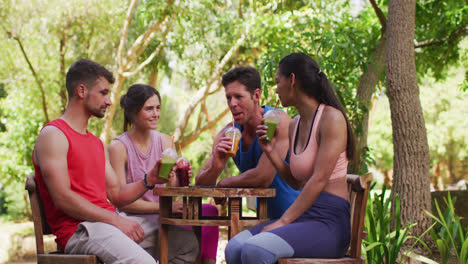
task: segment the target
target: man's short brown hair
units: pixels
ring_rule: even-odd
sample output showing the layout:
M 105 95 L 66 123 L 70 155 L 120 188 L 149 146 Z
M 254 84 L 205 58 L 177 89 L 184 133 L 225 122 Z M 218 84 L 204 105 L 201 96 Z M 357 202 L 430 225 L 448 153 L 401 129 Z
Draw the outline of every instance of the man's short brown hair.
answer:
M 261 90 L 261 81 L 259 72 L 255 68 L 248 66 L 247 67 L 243 66 L 239 66 L 226 73 L 222 76 L 222 85 L 225 87 L 232 82 L 237 81 L 246 86 L 248 90 L 252 95 L 257 88 Z
M 69 100 L 73 97 L 75 92 L 75 88 L 81 83 L 82 83 L 89 87 L 89 86 L 93 85 L 96 80 L 100 77 L 103 77 L 111 84 L 115 82 L 115 78 L 111 72 L 101 65 L 91 60 L 87 59 L 80 59 L 71 65 L 67 73 L 66 78 L 66 86 L 68 94 Z

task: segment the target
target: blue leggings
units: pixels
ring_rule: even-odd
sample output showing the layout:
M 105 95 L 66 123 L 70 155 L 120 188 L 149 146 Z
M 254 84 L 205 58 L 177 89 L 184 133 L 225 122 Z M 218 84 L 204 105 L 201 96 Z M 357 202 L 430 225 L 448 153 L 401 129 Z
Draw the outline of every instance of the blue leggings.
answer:
M 285 226 L 266 232 L 259 233 L 263 227 L 275 221 L 275 220 L 258 225 L 248 230 L 243 231 L 230 240 L 227 245 L 225 251 L 226 260 L 227 264 L 245 264 L 274 263 L 280 258 L 290 257 L 305 258 L 338 258 L 344 256 L 349 247 L 350 235 L 350 207 L 349 202 L 338 196 L 323 191 L 310 208 L 297 219 L 293 222 Z

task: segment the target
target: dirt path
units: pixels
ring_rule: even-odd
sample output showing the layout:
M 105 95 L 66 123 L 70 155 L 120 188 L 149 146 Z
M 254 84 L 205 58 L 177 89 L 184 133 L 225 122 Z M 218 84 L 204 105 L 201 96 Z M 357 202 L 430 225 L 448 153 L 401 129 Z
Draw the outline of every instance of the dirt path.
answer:
M 32 222 L 18 223 L 4 223 L 0 222 L 0 264 L 6 263 L 11 264 L 29 264 L 36 263 L 35 254 L 35 241 L 32 230 L 33 227 Z M 225 264 L 224 252 L 227 242 L 227 227 L 220 227 L 220 232 L 217 255 L 217 264 Z M 53 238 L 51 237 L 46 239 L 52 243 L 53 243 Z M 27 235 L 20 235 L 22 234 L 29 234 Z

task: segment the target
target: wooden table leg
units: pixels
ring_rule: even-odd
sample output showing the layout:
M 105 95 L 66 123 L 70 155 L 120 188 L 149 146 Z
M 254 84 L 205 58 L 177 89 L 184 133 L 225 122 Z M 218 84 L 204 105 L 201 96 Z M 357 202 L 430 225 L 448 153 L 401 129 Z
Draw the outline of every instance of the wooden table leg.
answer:
M 187 209 L 188 211 L 187 202 L 187 198 L 185 197 L 183 197 L 183 206 L 182 219 L 187 219 Z
M 241 203 L 241 198 L 230 198 L 229 201 L 229 213 L 230 219 L 229 238 L 227 239 L 230 239 L 239 233 L 239 227 L 240 211 L 242 210 Z
M 195 220 L 199 220 L 201 215 L 201 197 L 193 197 L 191 198 L 190 198 L 192 202 L 193 210 L 193 219 Z
M 263 220 L 268 218 L 267 213 L 267 198 L 262 197 L 258 197 L 260 198 L 257 198 L 257 216 L 259 220 Z
M 168 225 L 159 223 L 159 234 L 160 260 L 159 258 L 160 264 L 168 264 Z M 165 218 L 169 217 L 171 212 L 172 206 L 172 197 L 160 197 L 160 216 L 161 218 Z
M 199 246 L 199 253 L 195 262 L 196 264 L 200 264 L 202 263 L 201 254 L 201 226 L 192 226 L 192 228 L 197 238 Z
M 192 216 L 194 220 L 199 220 L 202 215 L 201 201 L 202 201 L 201 197 L 190 197 L 189 200 L 191 201 L 192 207 L 192 211 L 193 215 Z M 202 263 L 201 254 L 201 226 L 192 226 L 192 228 L 197 238 L 199 246 L 200 251 L 195 262 L 196 264 L 200 264 Z

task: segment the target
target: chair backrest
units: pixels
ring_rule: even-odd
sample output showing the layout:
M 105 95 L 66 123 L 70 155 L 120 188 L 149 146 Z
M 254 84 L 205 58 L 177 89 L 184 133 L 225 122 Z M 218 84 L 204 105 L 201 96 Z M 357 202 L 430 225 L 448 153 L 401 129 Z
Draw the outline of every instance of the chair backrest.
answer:
M 43 234 L 51 234 L 51 229 L 47 223 L 42 203 L 35 181 L 34 174 L 32 174 L 27 176 L 25 188 L 28 192 L 32 214 L 36 242 L 36 246 L 37 254 L 44 254 L 44 249 Z
M 351 216 L 351 235 L 350 248 L 348 253 L 352 258 L 359 259 L 361 258 L 361 248 L 363 236 L 363 231 L 366 212 L 366 208 L 369 192 L 370 187 L 370 183 L 372 180 L 372 173 L 368 173 L 360 176 L 352 174 L 348 174 L 347 177 L 348 189 L 350 194 Z

